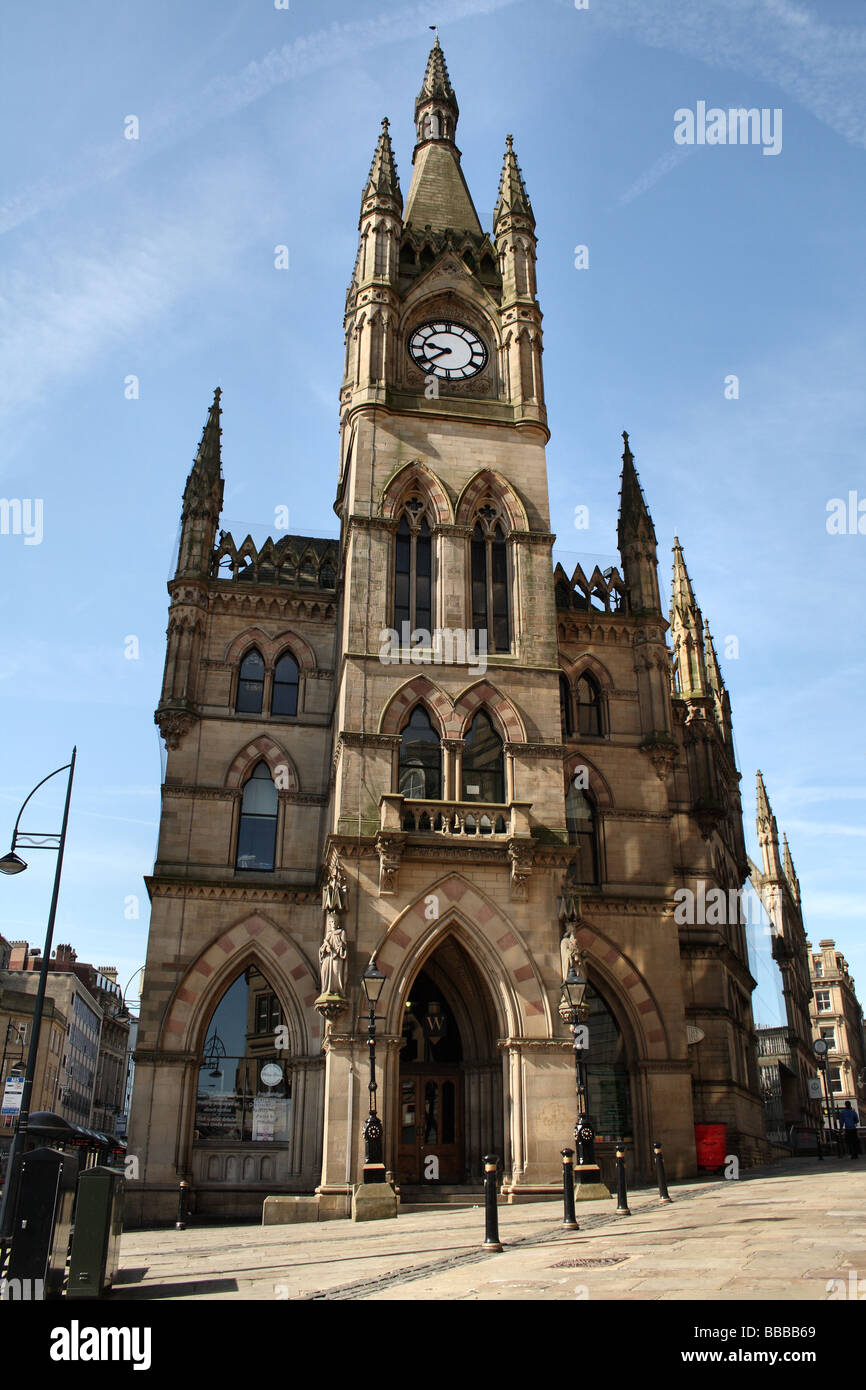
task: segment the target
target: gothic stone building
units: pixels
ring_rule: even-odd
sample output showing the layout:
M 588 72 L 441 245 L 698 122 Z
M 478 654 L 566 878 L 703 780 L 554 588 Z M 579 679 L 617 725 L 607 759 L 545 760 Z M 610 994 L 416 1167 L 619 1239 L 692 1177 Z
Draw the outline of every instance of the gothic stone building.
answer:
M 552 1192 L 576 1117 L 571 1034 L 558 1014 L 563 971 L 576 940 L 590 985 L 589 1099 L 603 1165 L 618 1133 L 627 1136 L 632 1174 L 648 1177 L 653 1138 L 662 1140 L 674 1176 L 696 1171 L 695 1123 L 726 1123 L 728 1149 L 747 1164 L 765 1151 L 750 1002 L 753 985 L 741 923 L 676 922 L 675 891 L 737 890 L 748 874 L 728 696 L 677 542 L 670 622 L 660 610 L 656 536 L 625 435 L 616 570 L 553 568 L 545 453 L 547 438 L 534 216 L 509 135 L 490 233 L 481 228 L 454 143 L 459 110 L 437 39 L 415 107 L 417 140 L 405 206 L 385 120 L 361 201 L 359 249 L 346 304 L 337 508 L 340 542 L 284 535 L 259 547 L 221 532 L 220 392 L 216 393 L 183 498 L 181 549 L 170 597 L 165 679 L 156 717 L 167 747 L 158 856 L 148 887 L 152 903 L 130 1142 L 141 1171 L 128 1196 L 134 1220 L 170 1219 L 180 1177 L 190 1178 L 199 1211 L 256 1215 L 267 1193 L 318 1193 L 318 1216 L 342 1216 L 363 1162 L 362 1126 L 367 1110 L 366 1008 L 359 979 L 373 956 L 387 979 L 378 1007 L 377 1076 L 387 1167 L 403 1189 L 430 1180 L 478 1184 L 485 1152 L 501 1156 L 503 1194 L 514 1201 Z

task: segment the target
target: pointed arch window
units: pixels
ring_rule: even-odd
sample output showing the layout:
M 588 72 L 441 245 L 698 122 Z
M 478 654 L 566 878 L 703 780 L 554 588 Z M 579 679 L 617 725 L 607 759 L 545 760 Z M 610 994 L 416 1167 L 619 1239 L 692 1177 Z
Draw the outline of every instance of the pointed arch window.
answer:
M 252 964 L 226 990 L 210 1017 L 199 1058 L 194 1140 L 197 1145 L 217 1147 L 247 1143 L 285 1145 L 290 1140 L 292 1124 L 292 1071 L 286 1053 L 277 1049 L 274 1031 L 283 1019 L 279 1001 L 265 975 Z M 208 1162 L 208 1175 L 212 1180 L 232 1182 L 231 1170 L 216 1156 Z
M 419 496 L 413 496 L 405 504 L 397 529 L 395 552 L 394 625 L 398 633 L 402 633 L 402 624 L 408 623 L 410 631 L 421 629 L 432 633 L 433 587 L 432 564 L 432 533 L 423 501 Z
M 599 882 L 597 832 L 597 822 L 594 804 L 587 793 L 572 783 L 566 795 L 566 822 L 569 844 L 576 847 L 574 867 L 574 882 L 586 885 L 594 885 Z
M 570 685 L 566 677 L 562 674 L 559 679 L 562 734 L 565 740 L 574 734 L 574 724 L 572 704 L 572 693 Z
M 602 713 L 602 699 L 600 686 L 593 676 L 585 673 L 577 681 L 577 698 L 578 730 L 581 735 L 601 737 L 603 732 Z
M 272 715 L 295 716 L 298 711 L 299 679 L 299 667 L 291 652 L 286 652 L 277 661 L 274 669 L 273 686 L 271 701 L 271 711 Z
M 442 779 L 440 737 L 423 705 L 417 705 L 410 716 L 401 738 L 399 757 L 398 790 L 403 796 L 410 799 L 440 800 Z
M 253 647 L 244 657 L 240 667 L 236 704 L 236 712 L 253 713 L 262 713 L 265 670 L 264 660 L 257 649 Z
M 275 864 L 276 832 L 278 800 L 276 787 L 273 783 L 268 765 L 264 760 L 257 764 L 243 789 L 236 861 L 236 867 L 241 870 L 273 871 Z
M 501 803 L 505 802 L 505 771 L 503 743 L 496 731 L 488 714 L 481 709 L 475 716 L 465 737 L 463 755 L 462 800 L 467 801 L 477 800 L 484 802 Z
M 489 500 L 478 510 L 471 540 L 471 572 L 472 624 L 476 632 L 486 631 L 488 651 L 509 652 L 511 647 L 511 630 L 506 533 L 498 508 Z
M 632 1077 L 633 1069 L 630 1065 L 628 1045 L 616 1017 L 603 997 L 588 983 L 583 1002 L 588 1010 L 587 1024 L 593 1044 L 586 1070 L 589 1112 L 596 1118 L 597 1134 L 611 1139 L 617 1136 L 631 1136 L 633 1132 Z

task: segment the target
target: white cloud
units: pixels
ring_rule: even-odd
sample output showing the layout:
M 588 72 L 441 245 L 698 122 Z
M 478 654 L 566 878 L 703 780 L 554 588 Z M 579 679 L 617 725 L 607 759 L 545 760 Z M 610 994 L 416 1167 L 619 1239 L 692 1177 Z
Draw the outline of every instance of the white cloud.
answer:
M 35 403 L 59 380 L 82 374 L 105 348 L 123 346 L 126 350 L 118 356 L 117 392 L 122 392 L 125 376 L 135 372 L 134 354 L 127 345 L 140 328 L 156 320 L 188 293 L 227 275 L 236 254 L 261 233 L 255 177 L 247 169 L 219 167 L 210 173 L 200 172 L 183 212 L 172 216 L 156 215 L 147 207 L 136 211 L 121 230 L 89 231 L 86 251 L 61 240 L 32 249 L 23 265 L 0 278 L 0 415 Z
M 681 164 L 697 147 L 693 146 L 680 146 L 659 157 L 638 179 L 623 192 L 617 200 L 616 206 L 620 209 L 641 195 L 658 182 L 668 173 Z
M 635 40 L 688 55 L 712 67 L 730 69 L 770 82 L 850 143 L 866 148 L 866 84 L 862 81 L 866 57 L 866 30 L 862 25 L 842 26 L 817 18 L 813 9 L 784 0 L 727 0 L 724 5 L 695 4 L 693 0 L 606 0 L 588 11 L 586 16 L 602 27 L 625 31 Z
M 428 5 L 417 4 L 396 12 L 386 10 L 371 18 L 332 24 L 273 49 L 230 76 L 213 79 L 179 106 L 156 112 L 142 129 L 140 142 L 125 140 L 121 131 L 112 143 L 82 153 L 79 172 L 69 178 L 59 170 L 10 195 L 0 207 L 0 233 L 14 228 L 34 215 L 79 194 L 93 186 L 133 170 L 140 160 L 151 158 L 167 148 L 262 98 L 276 87 L 320 70 L 351 61 L 357 54 L 423 34 L 430 17 Z M 436 10 L 437 21 L 443 25 L 494 12 L 518 2 L 514 0 L 442 0 Z

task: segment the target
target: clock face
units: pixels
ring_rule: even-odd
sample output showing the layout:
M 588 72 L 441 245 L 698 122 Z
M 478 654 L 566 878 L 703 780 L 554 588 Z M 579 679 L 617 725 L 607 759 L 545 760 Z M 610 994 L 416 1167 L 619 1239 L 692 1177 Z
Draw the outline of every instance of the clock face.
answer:
M 446 380 L 463 380 L 472 377 L 482 370 L 488 359 L 487 349 L 481 338 L 470 328 L 457 322 L 438 320 L 420 325 L 411 335 L 408 346 L 411 357 L 418 367 L 424 372 Z

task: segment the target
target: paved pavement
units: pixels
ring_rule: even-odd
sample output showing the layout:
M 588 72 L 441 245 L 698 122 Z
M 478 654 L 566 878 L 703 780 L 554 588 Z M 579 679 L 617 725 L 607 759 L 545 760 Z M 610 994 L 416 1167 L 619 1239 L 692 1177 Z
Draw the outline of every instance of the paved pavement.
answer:
M 281 1227 L 191 1225 L 185 1232 L 158 1230 L 125 1232 L 113 1300 L 523 1300 L 830 1300 L 866 1295 L 866 1162 L 803 1160 L 745 1173 L 736 1181 L 708 1180 L 671 1187 L 672 1204 L 661 1204 L 654 1189 L 630 1193 L 631 1216 L 616 1217 L 614 1200 L 580 1205 L 578 1233 L 562 1231 L 560 1202 L 498 1208 L 503 1253 L 483 1252 L 484 1212 L 481 1206 L 409 1212 L 393 1220 L 362 1223 L 340 1221 Z

